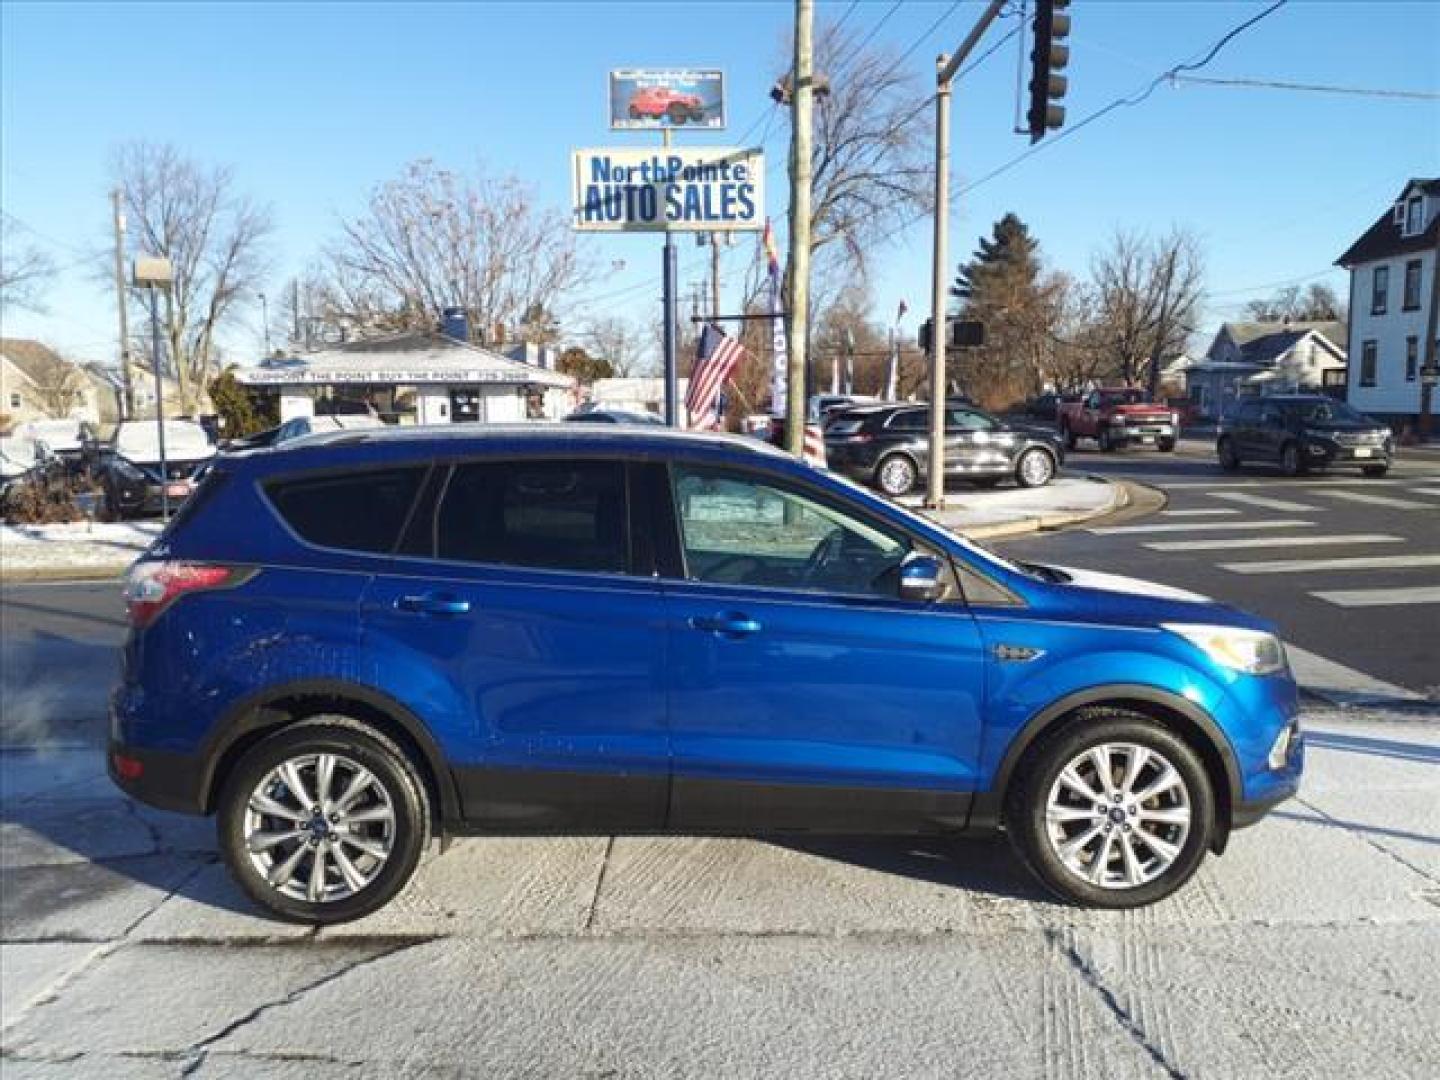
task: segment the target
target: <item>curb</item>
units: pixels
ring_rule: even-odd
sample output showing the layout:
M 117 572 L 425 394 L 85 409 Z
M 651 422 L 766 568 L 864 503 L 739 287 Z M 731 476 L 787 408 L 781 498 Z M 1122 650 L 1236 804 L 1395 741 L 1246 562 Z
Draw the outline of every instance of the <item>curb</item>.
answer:
M 1011 521 L 965 527 L 948 525 L 936 519 L 938 523 L 970 539 L 983 540 L 1004 538 L 1044 531 L 1056 531 L 1097 520 L 1128 508 L 1133 499 L 1125 481 L 1118 483 L 1108 478 L 1092 474 L 1082 474 L 1082 478 L 1112 487 L 1112 498 L 1108 505 L 1094 509 L 1021 518 Z

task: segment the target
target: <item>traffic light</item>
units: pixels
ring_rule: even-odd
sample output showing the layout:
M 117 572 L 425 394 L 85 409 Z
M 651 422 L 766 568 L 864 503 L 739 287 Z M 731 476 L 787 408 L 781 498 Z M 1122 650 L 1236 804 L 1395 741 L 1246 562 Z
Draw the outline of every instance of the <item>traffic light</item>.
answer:
M 1032 74 L 1030 84 L 1029 130 L 1032 144 L 1043 138 L 1047 131 L 1060 128 L 1064 123 L 1065 109 L 1058 102 L 1064 97 L 1068 86 L 1068 79 L 1059 73 L 1068 65 L 1069 49 L 1065 41 L 1070 32 L 1071 17 L 1062 10 L 1069 6 L 1069 0 L 1036 0 L 1036 12 L 1033 22 Z
M 946 341 L 947 350 L 952 349 L 983 346 L 985 340 L 983 323 L 971 320 L 961 320 L 948 316 L 946 323 L 948 334 Z M 933 319 L 927 319 L 918 327 L 917 340 L 920 349 L 927 354 L 931 352 L 933 343 Z

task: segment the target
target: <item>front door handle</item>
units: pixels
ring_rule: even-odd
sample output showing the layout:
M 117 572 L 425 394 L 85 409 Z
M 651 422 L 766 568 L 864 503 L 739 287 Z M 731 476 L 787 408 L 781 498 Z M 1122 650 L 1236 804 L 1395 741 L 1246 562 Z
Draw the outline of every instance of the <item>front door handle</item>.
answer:
M 761 623 L 741 613 L 724 613 L 710 617 L 698 616 L 690 618 L 689 625 L 694 629 L 715 634 L 719 636 L 734 638 L 746 637 L 758 633 L 761 629 Z
M 471 605 L 469 601 L 451 596 L 430 594 L 402 596 L 396 600 L 395 605 L 399 610 L 417 613 L 439 615 L 459 615 L 469 613 Z

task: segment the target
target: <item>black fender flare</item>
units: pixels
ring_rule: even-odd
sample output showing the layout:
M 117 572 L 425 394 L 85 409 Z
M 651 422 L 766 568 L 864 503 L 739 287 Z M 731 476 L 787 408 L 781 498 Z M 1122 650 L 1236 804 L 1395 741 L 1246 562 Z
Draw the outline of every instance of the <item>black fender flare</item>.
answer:
M 433 779 L 439 803 L 437 815 L 443 824 L 461 820 L 461 806 L 450 766 L 427 727 L 412 710 L 386 693 L 368 685 L 331 679 L 305 679 L 274 685 L 239 699 L 229 706 L 202 745 L 199 757 L 203 774 L 200 779 L 200 795 L 207 813 L 214 808 L 217 769 L 239 742 L 248 736 L 278 726 L 273 705 L 292 698 L 329 698 L 348 699 L 382 714 L 397 725 L 419 750 Z
M 1011 742 L 997 770 L 990 790 L 978 794 L 973 804 L 968 826 L 969 830 L 993 830 L 999 828 L 1005 795 L 1016 768 L 1026 752 L 1043 734 L 1070 714 L 1087 706 L 1110 705 L 1122 707 L 1127 704 L 1156 706 L 1184 718 L 1208 745 L 1199 747 L 1209 769 L 1212 757 L 1219 762 L 1227 790 L 1217 793 L 1217 849 L 1223 849 L 1230 827 L 1234 804 L 1243 797 L 1243 782 L 1233 748 L 1219 726 L 1206 711 L 1187 699 L 1165 690 L 1142 684 L 1108 684 L 1074 692 L 1048 705 L 1030 718 Z

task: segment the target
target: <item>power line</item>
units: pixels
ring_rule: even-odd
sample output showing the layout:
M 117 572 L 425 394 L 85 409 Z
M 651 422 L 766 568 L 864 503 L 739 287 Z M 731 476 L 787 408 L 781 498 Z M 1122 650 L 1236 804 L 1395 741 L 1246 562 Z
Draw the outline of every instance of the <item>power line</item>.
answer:
M 879 20 L 872 26 L 870 30 L 857 44 L 850 46 L 847 50 L 830 61 L 830 65 L 834 70 L 838 70 L 844 61 L 849 59 L 851 55 L 860 53 L 884 26 L 898 11 L 902 6 L 904 0 L 894 0 L 893 4 Z
M 1384 98 L 1429 101 L 1440 100 L 1440 92 L 1384 89 L 1301 83 L 1250 78 L 1222 78 L 1181 75 L 1172 75 L 1170 82 L 1232 87 L 1274 89 Z

